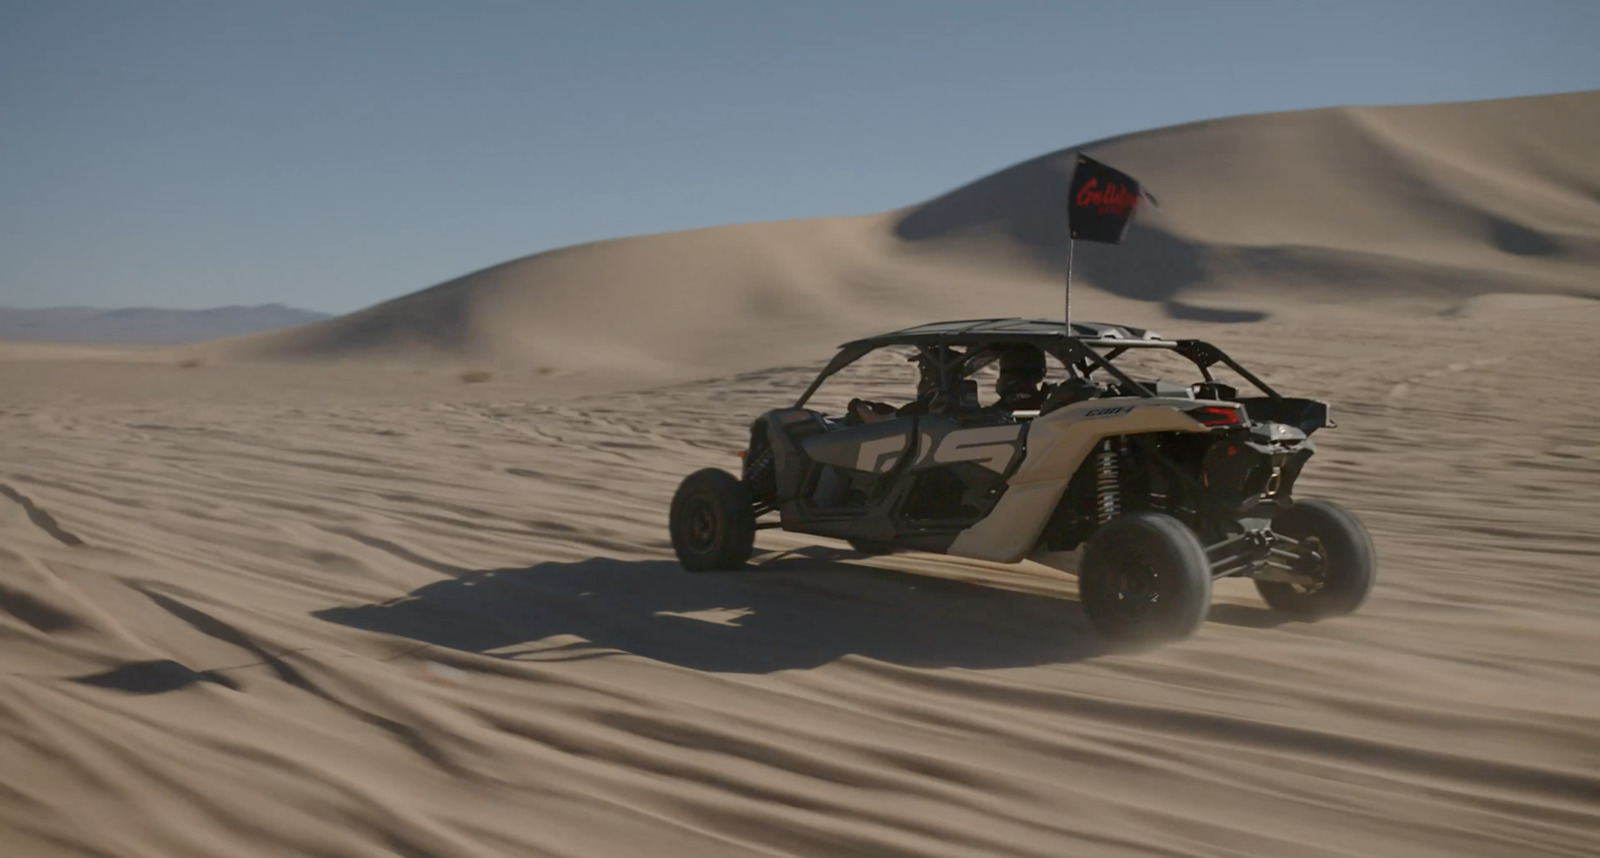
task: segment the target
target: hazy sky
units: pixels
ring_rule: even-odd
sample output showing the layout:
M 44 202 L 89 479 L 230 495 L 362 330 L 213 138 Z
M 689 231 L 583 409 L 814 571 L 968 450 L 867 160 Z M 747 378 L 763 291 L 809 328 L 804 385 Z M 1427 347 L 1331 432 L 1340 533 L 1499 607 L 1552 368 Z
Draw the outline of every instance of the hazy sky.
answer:
M 329 311 L 350 310 L 518 256 L 574 242 L 735 222 L 875 212 L 919 201 L 1029 157 L 1112 134 L 1222 115 L 1325 106 L 1476 99 L 1600 88 L 1600 2 L 1035 2 L 910 0 L 681 2 L 382 2 L 0 0 L 0 305 L 201 306 L 274 301 Z

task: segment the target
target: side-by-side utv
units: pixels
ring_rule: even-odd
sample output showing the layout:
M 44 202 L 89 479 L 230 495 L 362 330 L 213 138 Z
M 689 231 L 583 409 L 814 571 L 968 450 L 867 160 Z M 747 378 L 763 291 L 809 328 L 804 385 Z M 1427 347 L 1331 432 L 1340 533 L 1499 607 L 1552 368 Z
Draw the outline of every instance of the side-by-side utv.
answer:
M 929 324 L 848 343 L 792 406 L 769 411 L 752 424 L 741 476 L 710 468 L 685 478 L 672 503 L 669 526 L 676 555 L 689 571 L 735 570 L 751 557 L 755 530 L 770 527 L 844 540 L 861 553 L 923 551 L 1004 563 L 1033 560 L 1078 574 L 1082 604 L 1095 629 L 1111 639 L 1168 640 L 1189 636 L 1206 617 L 1214 578 L 1250 577 L 1271 608 L 1313 618 L 1353 612 L 1365 599 L 1376 576 L 1373 544 L 1357 517 L 1329 501 L 1293 499 L 1294 482 L 1314 450 L 1309 435 L 1332 424 L 1325 402 L 1282 396 L 1218 348 L 1197 339 L 1168 339 L 1127 326 L 1020 319 L 992 319 Z M 843 414 L 824 414 L 805 406 L 826 379 L 880 348 L 907 353 L 921 375 L 914 397 L 902 405 L 853 399 Z M 1134 377 L 1133 365 L 1157 351 L 1181 357 L 1198 372 L 1192 380 Z M 997 366 L 994 402 L 981 403 L 977 374 Z M 1222 369 L 1257 390 L 1246 396 L 1213 373 Z

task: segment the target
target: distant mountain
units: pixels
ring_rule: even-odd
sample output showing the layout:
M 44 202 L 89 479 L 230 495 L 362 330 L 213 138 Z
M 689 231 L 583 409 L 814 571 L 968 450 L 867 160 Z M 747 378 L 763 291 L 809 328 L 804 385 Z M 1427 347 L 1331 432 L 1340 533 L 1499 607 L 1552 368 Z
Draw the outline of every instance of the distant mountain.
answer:
M 141 307 L 118 309 L 71 307 L 24 309 L 0 307 L 0 340 L 164 344 L 182 344 L 280 329 L 328 319 L 330 315 L 274 304 L 256 306 L 231 306 L 200 310 L 181 310 Z

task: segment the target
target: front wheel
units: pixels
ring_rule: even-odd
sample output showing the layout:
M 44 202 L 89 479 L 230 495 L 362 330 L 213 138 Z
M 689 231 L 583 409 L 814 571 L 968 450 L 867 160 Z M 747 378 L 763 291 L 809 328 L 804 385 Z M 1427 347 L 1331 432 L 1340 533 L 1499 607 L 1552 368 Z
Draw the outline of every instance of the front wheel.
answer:
M 751 495 L 745 484 L 729 473 L 716 469 L 703 469 L 685 478 L 674 496 L 670 510 L 669 527 L 674 550 L 684 569 L 692 572 L 738 570 L 752 555 L 755 524 Z
M 1122 515 L 1101 526 L 1088 541 L 1079 569 L 1081 602 L 1092 625 L 1103 637 L 1118 643 L 1149 643 L 1179 640 L 1194 634 L 1209 611 L 1211 588 L 1210 565 L 1203 547 L 1193 532 L 1179 520 L 1166 514 L 1140 512 Z
M 1305 555 L 1301 565 L 1317 581 L 1309 585 L 1259 580 L 1255 582 L 1260 594 L 1272 609 L 1313 619 L 1353 613 L 1364 602 L 1374 585 L 1376 572 L 1375 548 L 1367 531 L 1354 515 L 1335 503 L 1319 500 L 1299 501 L 1273 517 L 1272 531 L 1300 542 Z

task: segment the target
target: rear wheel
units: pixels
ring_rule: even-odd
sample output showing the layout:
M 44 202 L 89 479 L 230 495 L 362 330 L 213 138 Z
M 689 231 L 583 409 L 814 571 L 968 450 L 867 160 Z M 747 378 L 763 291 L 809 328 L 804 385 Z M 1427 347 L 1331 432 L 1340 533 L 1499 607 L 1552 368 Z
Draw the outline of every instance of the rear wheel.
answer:
M 752 554 L 755 525 L 751 495 L 744 483 L 729 473 L 716 469 L 704 469 L 689 476 L 681 483 L 671 505 L 669 525 L 674 550 L 684 569 L 691 572 L 712 571 L 731 571 L 742 567 Z
M 1376 572 L 1375 549 L 1367 531 L 1354 515 L 1335 503 L 1320 500 L 1299 501 L 1274 517 L 1271 530 L 1300 542 L 1308 554 L 1302 562 L 1303 571 L 1317 579 L 1316 583 L 1308 585 L 1256 580 L 1257 591 L 1273 609 L 1314 619 L 1352 613 L 1364 602 L 1374 585 Z
M 1080 597 L 1091 624 L 1104 638 L 1121 643 L 1151 643 L 1188 638 L 1201 625 L 1209 609 L 1211 589 L 1210 566 L 1203 547 L 1191 529 L 1172 516 L 1156 513 L 1129 513 L 1111 520 L 1096 531 L 1086 545 L 1079 572 Z

